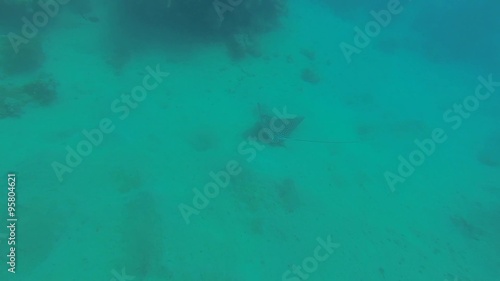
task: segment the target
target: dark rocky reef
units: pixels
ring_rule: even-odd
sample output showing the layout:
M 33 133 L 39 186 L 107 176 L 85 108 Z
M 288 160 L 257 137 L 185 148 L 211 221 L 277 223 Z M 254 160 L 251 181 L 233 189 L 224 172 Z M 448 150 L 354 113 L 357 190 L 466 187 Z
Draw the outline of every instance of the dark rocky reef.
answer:
M 2 0 L 0 3 L 0 26 L 11 28 L 19 28 L 22 24 L 21 20 L 23 16 L 29 15 L 29 11 L 32 10 L 35 4 L 35 1 L 29 0 L 25 0 L 21 1 L 17 0 Z
M 34 71 L 40 68 L 43 64 L 45 60 L 45 54 L 43 48 L 43 43 L 41 35 L 32 39 L 31 39 L 25 43 L 18 43 L 11 44 L 11 40 L 6 36 L 2 36 L 0 39 L 0 69 L 4 75 L 14 75 Z
M 19 87 L 10 87 L 0 86 L 0 119 L 18 117 L 22 115 L 25 107 L 31 104 L 42 106 L 47 106 L 53 103 L 57 97 L 57 83 L 50 77 L 41 76 Z
M 125 0 L 120 2 L 121 12 L 132 21 L 136 20 L 147 24 L 156 25 L 162 25 L 177 24 L 172 28 L 181 29 L 187 29 L 195 32 L 220 31 L 226 31 L 232 33 L 243 30 L 251 30 L 256 31 L 268 29 L 286 9 L 286 2 L 283 0 L 216 0 L 212 1 L 200 0 Z
M 171 38 L 189 39 L 190 42 L 197 40 L 202 41 L 233 41 L 235 36 L 242 35 L 252 36 L 270 30 L 277 25 L 279 19 L 286 11 L 286 2 L 282 0 L 216 0 L 212 1 L 198 0 L 123 0 L 116 3 L 117 27 L 127 36 L 134 36 L 136 41 L 151 40 L 160 40 L 172 42 Z

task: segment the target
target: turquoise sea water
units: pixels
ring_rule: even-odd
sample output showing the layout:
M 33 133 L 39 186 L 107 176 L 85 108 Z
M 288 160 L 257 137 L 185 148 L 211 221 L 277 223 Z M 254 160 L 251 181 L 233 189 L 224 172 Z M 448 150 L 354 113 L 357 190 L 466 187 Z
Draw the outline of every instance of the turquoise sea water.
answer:
M 500 279 L 500 70 L 499 3 L 484 0 L 473 4 L 462 1 L 353 1 L 342 5 L 335 1 L 273 1 L 286 6 L 270 22 L 244 23 L 259 28 L 234 27 L 234 16 L 247 9 L 265 15 L 272 1 L 234 1 L 216 27 L 186 28 L 207 14 L 193 11 L 192 18 L 173 13 L 163 16 L 162 12 L 176 8 L 177 1 L 94 1 L 76 0 L 60 5 L 60 10 L 14 53 L 9 40 L 12 32 L 22 36 L 23 16 L 30 20 L 40 7 L 13 6 L 12 1 L 0 2 L 2 45 L 0 83 L 0 158 L 1 184 L 0 280 L 116 280 L 297 281 L 301 280 L 390 281 L 494 281 Z M 259 139 L 264 133 L 279 135 L 274 126 L 260 122 L 262 116 L 283 117 L 282 122 L 301 116 L 305 119 L 283 140 L 284 146 L 269 145 Z M 15 198 L 15 231 L 9 228 L 8 198 Z M 15 196 L 9 196 L 8 177 L 16 179 Z M 15 271 L 9 263 L 15 245 Z M 162 17 L 173 17 L 173 21 L 155 22 Z

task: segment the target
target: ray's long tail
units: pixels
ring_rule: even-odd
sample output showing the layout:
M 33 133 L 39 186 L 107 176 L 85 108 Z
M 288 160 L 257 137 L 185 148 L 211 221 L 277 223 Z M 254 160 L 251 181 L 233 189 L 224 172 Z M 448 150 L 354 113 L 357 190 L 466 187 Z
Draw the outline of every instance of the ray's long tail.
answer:
M 358 143 L 363 142 L 359 140 L 355 141 L 330 141 L 312 140 L 301 139 L 291 138 L 283 138 L 283 139 L 291 141 L 306 142 L 312 143 L 316 143 L 335 144 L 345 144 Z

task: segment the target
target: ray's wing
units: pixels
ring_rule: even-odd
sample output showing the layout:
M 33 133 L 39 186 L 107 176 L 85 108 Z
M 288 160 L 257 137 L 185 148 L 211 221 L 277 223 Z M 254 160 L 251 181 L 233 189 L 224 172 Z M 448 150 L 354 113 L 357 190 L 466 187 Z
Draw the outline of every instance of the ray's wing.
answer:
M 272 137 L 272 139 L 268 139 L 267 143 L 271 145 L 284 146 L 284 143 L 298 126 L 300 125 L 304 118 L 303 116 L 299 116 L 294 118 L 289 118 L 280 121 L 284 124 L 283 130 L 279 131 L 275 131 L 273 135 L 267 137 Z M 271 122 L 273 119 L 273 117 L 265 113 L 264 109 L 260 103 L 258 103 L 257 108 L 260 119 L 258 123 L 259 123 L 253 131 L 256 133 L 260 130 L 264 128 L 271 129 Z
M 287 119 L 287 120 L 289 123 L 285 125 L 285 126 L 284 130 L 279 134 L 284 138 L 286 138 L 290 136 L 293 132 L 300 124 L 303 120 L 304 118 L 303 116 L 299 116 L 295 118 Z
M 274 138 L 271 143 L 275 145 L 284 146 L 284 143 L 298 126 L 300 125 L 304 118 L 303 116 L 299 116 L 294 118 L 289 118 L 284 121 L 286 121 L 284 129 L 278 132 L 275 132 Z

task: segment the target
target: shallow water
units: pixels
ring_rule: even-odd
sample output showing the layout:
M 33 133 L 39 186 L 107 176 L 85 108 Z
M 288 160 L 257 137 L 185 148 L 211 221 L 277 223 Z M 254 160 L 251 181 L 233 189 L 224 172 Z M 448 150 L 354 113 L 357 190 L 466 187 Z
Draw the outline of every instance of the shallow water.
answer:
M 274 16 L 267 6 L 252 11 L 268 21 L 246 28 L 230 26 L 243 9 L 249 9 L 254 2 L 242 2 L 224 13 L 225 19 L 213 25 L 197 22 L 205 13 L 182 14 L 170 12 L 181 4 L 176 1 L 146 1 L 139 7 L 132 1 L 102 3 L 98 1 L 76 0 L 65 5 L 25 43 L 19 43 L 19 58 L 8 41 L 10 32 L 22 35 L 23 15 L 30 19 L 41 7 L 32 10 L 0 4 L 3 41 L 0 88 L 0 168 L 7 184 L 8 174 L 15 174 L 16 231 L 0 230 L 1 280 L 215 280 L 219 281 L 380 280 L 495 281 L 500 277 L 500 133 L 499 122 L 500 90 L 498 17 L 488 15 L 500 10 L 498 3 L 484 0 L 480 4 L 436 2 L 432 4 L 407 1 L 356 1 L 338 5 L 335 1 L 288 1 L 285 10 Z M 263 104 L 274 117 L 304 116 L 283 146 L 266 145 L 254 128 L 267 129 L 262 135 L 276 133 L 278 126 L 259 124 L 258 104 Z M 7 227 L 8 185 L 1 189 L 2 219 Z M 15 245 L 15 271 L 9 263 L 11 247 Z

